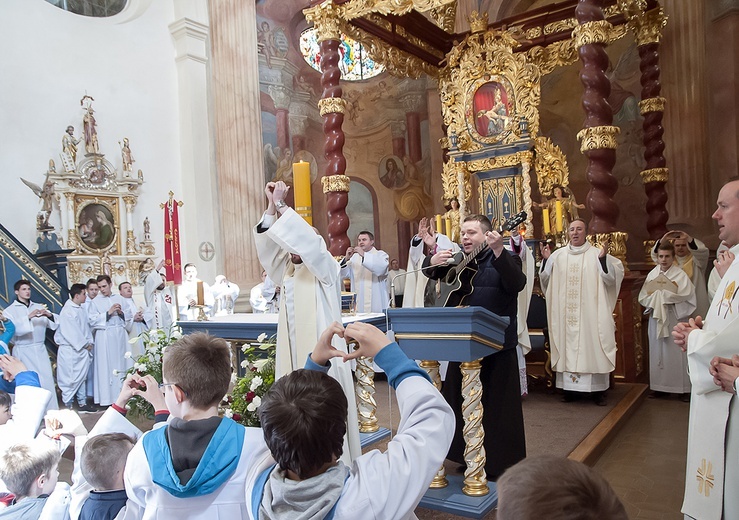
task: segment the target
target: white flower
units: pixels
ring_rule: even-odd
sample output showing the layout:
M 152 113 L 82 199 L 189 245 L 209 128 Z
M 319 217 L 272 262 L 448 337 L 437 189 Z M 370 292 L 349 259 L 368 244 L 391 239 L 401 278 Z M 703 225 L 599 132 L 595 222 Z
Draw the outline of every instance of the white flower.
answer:
M 128 351 L 124 353 L 124 358 L 129 359 L 133 358 L 132 357 L 132 352 Z
M 116 369 L 115 368 L 112 372 L 113 375 L 116 376 L 120 375 L 121 371 L 120 371 Z
M 257 371 L 261 371 L 268 362 L 270 360 L 266 359 L 259 359 L 254 362 L 254 365 L 257 369 Z
M 243 360 L 241 363 L 241 367 L 247 369 L 249 365 L 249 361 L 247 360 Z
M 250 385 L 250 389 L 251 391 L 255 391 L 263 382 L 262 378 L 258 376 L 255 376 L 252 380 Z
M 170 338 L 176 340 L 182 338 L 182 331 L 180 327 L 176 326 L 177 327 L 173 327 L 170 336 Z
M 234 417 L 233 416 L 233 411 L 229 408 L 230 409 L 226 409 L 224 413 L 225 417 L 230 418 Z
M 231 383 L 234 384 L 235 384 L 237 380 L 237 376 L 236 372 L 232 372 L 231 377 Z
M 133 367 L 134 370 L 139 371 L 146 371 L 146 365 L 142 363 L 135 363 Z
M 259 335 L 256 342 L 263 343 L 267 337 L 267 334 L 265 333 L 263 333 Z
M 259 396 L 255 396 L 252 402 L 247 405 L 247 410 L 251 412 L 255 411 L 261 404 L 261 399 Z

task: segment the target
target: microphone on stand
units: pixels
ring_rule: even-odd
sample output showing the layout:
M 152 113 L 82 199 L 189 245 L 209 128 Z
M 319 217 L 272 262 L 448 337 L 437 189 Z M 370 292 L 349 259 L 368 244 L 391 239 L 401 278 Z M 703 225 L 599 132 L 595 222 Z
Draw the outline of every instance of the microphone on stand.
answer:
M 456 265 L 458 262 L 455 257 L 450 257 L 444 264 L 434 265 L 430 265 L 395 275 L 391 280 L 390 289 L 390 299 L 389 304 L 385 311 L 386 323 L 386 330 L 390 331 L 389 322 L 389 318 L 387 310 L 389 308 L 395 308 L 395 280 L 402 276 L 407 276 L 408 274 L 420 272 L 433 268 L 445 265 Z

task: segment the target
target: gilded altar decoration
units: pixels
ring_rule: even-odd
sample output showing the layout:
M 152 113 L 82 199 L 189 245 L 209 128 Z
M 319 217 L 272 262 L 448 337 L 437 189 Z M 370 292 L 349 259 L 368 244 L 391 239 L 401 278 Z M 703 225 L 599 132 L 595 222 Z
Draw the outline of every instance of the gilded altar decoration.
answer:
M 374 377 L 374 372 L 372 366 L 373 358 L 360 357 L 357 361 L 355 374 L 357 379 L 355 389 L 357 400 L 357 409 L 359 425 L 359 431 L 362 433 L 372 433 L 379 430 L 379 424 L 376 415 L 377 404 L 374 397 L 375 392 Z
M 346 102 L 343 98 L 331 97 L 329 98 L 323 98 L 318 101 L 319 112 L 321 116 L 324 116 L 331 113 L 340 113 L 344 114 L 346 109 Z
M 668 18 L 664 13 L 663 9 L 660 7 L 646 12 L 642 12 L 630 18 L 627 26 L 635 33 L 636 41 L 639 46 L 654 43 L 659 43 L 663 34 L 663 30 L 666 26 Z
M 572 36 L 575 41 L 575 47 L 579 49 L 580 47 L 591 44 L 608 44 L 611 40 L 611 34 L 613 27 L 611 23 L 606 20 L 596 20 L 579 25 L 573 29 Z
M 666 104 L 666 98 L 659 96 L 641 100 L 639 103 L 640 113 L 642 116 L 650 112 L 664 112 Z
M 552 142 L 548 137 L 537 137 L 535 140 L 535 148 L 536 156 L 534 165 L 540 192 L 546 196 L 552 195 L 554 186 L 568 187 L 569 182 L 569 170 L 566 157 L 559 147 Z
M 311 8 L 306 8 L 303 12 L 308 23 L 312 23 L 316 28 L 318 32 L 318 42 L 334 39 L 339 39 L 341 34 L 340 23 L 341 21 L 339 12 L 342 9 L 330 0 L 327 0 Z
M 467 214 L 464 210 L 464 202 L 470 200 L 472 193 L 472 188 L 470 182 L 470 174 L 463 163 L 457 163 L 450 160 L 443 164 L 442 175 L 443 199 L 448 200 L 455 198 L 459 201 L 461 214 Z M 462 187 L 460 190 L 460 176 L 462 179 Z
M 443 7 L 454 2 L 456 0 L 352 0 L 342 5 L 345 20 L 349 20 L 367 15 L 371 13 L 386 14 L 390 14 L 398 16 L 409 13 L 412 10 L 423 12 L 429 11 Z
M 668 168 L 654 168 L 650 169 L 647 169 L 640 172 L 640 175 L 644 184 L 651 182 L 667 182 L 668 180 L 669 172 Z
M 607 253 L 619 259 L 623 263 L 625 268 L 627 268 L 626 255 L 626 243 L 628 236 L 628 234 L 624 232 L 612 232 L 610 233 L 599 233 L 592 235 L 588 235 L 587 239 L 594 247 L 601 248 L 603 244 L 607 241 L 609 242 L 609 247 Z
M 464 458 L 467 466 L 464 475 L 463 493 L 470 496 L 483 496 L 489 494 L 485 470 L 486 455 L 483 443 L 485 434 L 482 424 L 482 418 L 483 410 L 481 402 L 482 392 L 482 385 L 480 381 L 480 371 L 481 365 L 480 360 L 469 362 L 464 362 L 459 365 L 463 375 L 462 384 L 462 394 L 463 398 L 462 415 L 464 420 L 463 435 L 465 442 Z
M 453 0 L 453 1 L 442 6 L 434 8 L 429 11 L 430 16 L 438 26 L 448 33 L 454 33 L 457 5 L 457 0 Z
M 103 252 L 118 253 L 120 250 L 118 233 L 119 229 L 118 220 L 118 210 L 117 199 L 110 197 L 89 197 L 79 196 L 75 198 L 77 230 L 77 243 L 81 252 L 99 254 Z
M 484 11 L 481 15 L 478 11 L 473 11 L 468 18 L 468 23 L 469 21 L 471 31 L 473 34 L 483 32 L 487 30 L 489 24 L 488 13 Z
M 332 192 L 349 192 L 350 178 L 345 175 L 332 175 L 328 176 L 322 176 L 321 181 L 324 194 Z
M 610 149 L 616 149 L 618 146 L 616 135 L 620 134 L 620 128 L 616 126 L 596 126 L 582 129 L 577 134 L 577 139 L 581 141 L 581 152 L 586 152 L 592 150 L 605 148 Z

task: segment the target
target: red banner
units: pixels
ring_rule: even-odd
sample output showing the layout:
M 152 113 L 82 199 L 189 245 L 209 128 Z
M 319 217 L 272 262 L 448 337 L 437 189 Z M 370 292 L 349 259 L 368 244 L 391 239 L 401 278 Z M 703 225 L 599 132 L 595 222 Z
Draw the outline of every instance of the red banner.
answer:
M 178 285 L 182 283 L 180 236 L 178 216 L 178 207 L 182 203 L 175 200 L 170 191 L 170 198 L 164 205 L 165 257 L 165 265 L 166 277 L 168 281 L 172 281 Z

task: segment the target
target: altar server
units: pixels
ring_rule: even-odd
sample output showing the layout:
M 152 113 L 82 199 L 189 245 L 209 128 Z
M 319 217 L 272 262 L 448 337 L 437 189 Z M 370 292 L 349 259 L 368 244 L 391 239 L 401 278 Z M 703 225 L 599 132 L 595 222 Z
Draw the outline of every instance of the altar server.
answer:
M 58 316 L 50 312 L 44 304 L 35 303 L 30 300 L 31 294 L 31 283 L 27 280 L 18 280 L 14 285 L 16 300 L 4 310 L 4 315 L 13 321 L 16 330 L 13 339 L 14 345 L 12 354 L 23 362 L 28 369 L 37 373 L 42 386 L 52 394 L 48 409 L 57 409 L 56 389 L 54 381 L 50 359 L 45 344 L 45 337 L 46 329 L 56 330 L 58 326 Z
M 260 262 L 265 268 L 270 278 L 282 286 L 281 292 L 282 298 L 278 318 L 276 364 L 276 378 L 280 377 L 302 367 L 305 359 L 317 341 L 320 333 L 334 321 L 341 321 L 339 264 L 327 249 L 323 238 L 284 201 L 289 187 L 282 181 L 267 183 L 265 192 L 269 204 L 261 220 L 254 229 L 255 243 Z M 328 374 L 339 381 L 349 403 L 348 425 L 343 459 L 349 463 L 361 454 L 353 379 L 349 365 L 342 363 L 333 363 Z M 336 337 L 333 346 L 346 352 L 346 345 L 342 338 Z
M 341 274 L 343 278 L 349 277 L 351 281 L 351 289 L 356 295 L 356 313 L 382 312 L 389 306 L 389 295 L 386 281 L 389 267 L 389 258 L 387 253 L 374 247 L 374 235 L 368 231 L 361 231 L 357 237 L 357 246 L 347 248 L 345 257 L 341 262 Z
M 127 322 L 132 320 L 131 314 L 126 314 L 125 302 L 121 296 L 112 294 L 111 279 L 106 275 L 100 275 L 97 279 L 99 290 L 98 296 L 90 303 L 88 321 L 94 332 L 94 385 L 95 403 L 106 406 L 114 402 L 122 386 L 122 381 L 126 368 L 126 362 L 124 356 L 128 346 Z
M 155 270 L 151 270 L 145 279 L 144 285 L 144 292 L 146 307 L 145 315 L 147 324 L 149 324 L 150 328 L 159 329 L 169 332 L 172 325 L 175 320 L 173 308 L 174 298 L 169 287 L 166 284 L 166 277 L 158 272 L 164 264 L 164 260 L 161 260 Z
M 691 387 L 688 373 L 686 353 L 676 346 L 671 334 L 672 330 L 678 322 L 688 320 L 695 309 L 696 303 L 695 289 L 689 277 L 674 261 L 675 247 L 668 241 L 663 241 L 657 250 L 658 264 L 648 275 L 639 295 L 639 301 L 650 315 L 649 326 L 649 335 L 650 387 L 652 391 L 681 394 L 688 400 Z M 663 280 L 667 285 L 663 288 L 657 288 L 655 281 Z
M 59 314 L 59 326 L 55 334 L 54 339 L 58 346 L 57 365 L 57 381 L 62 394 L 62 401 L 67 408 L 72 408 L 76 397 L 79 409 L 87 411 L 85 384 L 91 360 L 91 352 L 94 346 L 91 330 L 88 323 L 87 314 L 82 306 L 86 300 L 85 284 L 73 284 L 70 290 L 70 297 Z

